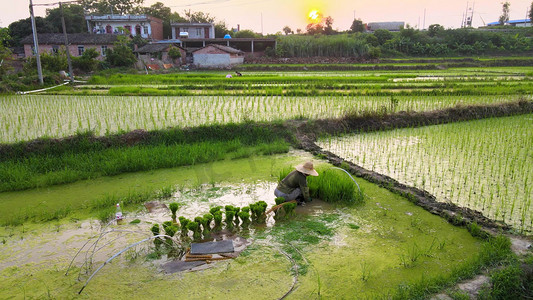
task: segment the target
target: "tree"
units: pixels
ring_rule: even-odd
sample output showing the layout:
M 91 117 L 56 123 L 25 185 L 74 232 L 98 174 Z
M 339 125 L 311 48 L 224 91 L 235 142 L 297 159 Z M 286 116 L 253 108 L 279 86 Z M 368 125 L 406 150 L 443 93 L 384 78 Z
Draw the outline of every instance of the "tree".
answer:
M 115 43 L 113 49 L 108 49 L 106 53 L 106 60 L 111 66 L 116 67 L 130 67 L 136 62 L 136 58 L 132 50 L 128 45 L 128 41 L 126 37 L 118 35 L 117 38 L 118 39 Z
M 283 26 L 283 32 L 286 34 L 284 35 L 288 35 L 294 32 L 292 30 L 289 26 L 285 26 L 284 28 Z
M 8 26 L 10 34 L 12 38 L 13 42 L 12 46 L 21 46 L 19 41 L 32 33 L 31 18 L 26 19 L 22 19 L 12 23 Z M 41 17 L 35 17 L 36 28 L 38 33 L 57 33 L 57 29 L 45 19 Z
M 260 35 L 253 32 L 254 31 L 248 30 L 243 30 L 236 32 L 234 37 L 237 38 L 255 38 L 260 37 Z
M 385 42 L 392 39 L 393 38 L 393 34 L 389 31 L 385 29 L 378 29 L 374 31 L 374 34 L 378 40 L 379 44 L 381 45 L 385 44 Z
M 7 66 L 5 63 L 5 59 L 9 57 L 11 54 L 11 52 L 8 47 L 8 44 L 11 38 L 9 34 L 9 29 L 7 28 L 0 28 L 0 76 L 4 75 L 7 70 Z
M 439 35 L 443 33 L 444 31 L 445 30 L 443 26 L 439 24 L 433 24 L 428 27 L 428 34 L 430 37 L 434 37 Z
M 87 72 L 95 71 L 98 67 L 99 61 L 95 59 L 100 55 L 97 49 L 95 48 L 88 48 L 83 52 L 82 56 L 78 57 L 73 57 L 72 59 L 73 67 L 82 71 Z
M 85 20 L 83 7 L 80 5 L 70 4 L 64 4 L 63 9 L 65 22 L 65 26 L 68 33 L 78 33 L 87 32 L 87 24 Z M 46 9 L 46 16 L 45 20 L 53 26 L 55 31 L 61 33 L 63 32 L 61 17 L 61 8 L 55 8 L 51 9 Z
M 82 0 L 82 6 L 86 8 L 90 13 L 107 14 L 134 14 L 142 12 L 141 6 L 145 0 Z
M 330 16 L 326 17 L 324 20 L 325 27 L 324 25 L 324 34 L 329 35 L 333 34 L 335 32 L 332 27 L 333 21 L 334 21 L 332 17 Z
M 324 29 L 322 23 L 310 23 L 306 26 L 306 30 L 309 35 L 314 35 L 323 33 Z
M 218 38 L 223 38 L 226 34 L 230 34 L 232 33 L 230 29 L 228 29 L 226 24 L 224 21 L 220 21 L 215 24 L 215 37 Z
M 147 15 L 155 17 L 161 19 L 163 22 L 163 37 L 170 37 L 172 34 L 171 28 L 170 24 L 171 18 L 173 15 L 170 8 L 165 6 L 162 2 L 158 2 L 148 7 L 144 7 L 143 9 L 143 13 Z
M 502 4 L 502 14 L 499 18 L 499 21 L 500 25 L 504 25 L 509 21 L 510 15 L 509 17 L 510 9 L 510 4 L 509 2 L 505 2 L 503 3 Z
M 350 28 L 350 29 L 352 33 L 361 32 L 365 31 L 365 27 L 361 19 L 354 19 Z
M 179 48 L 172 46 L 169 48 L 168 55 L 169 57 L 174 60 L 181 57 L 181 53 L 179 49 Z
M 529 18 L 531 23 L 533 23 L 533 3 L 532 1 L 531 6 L 529 12 Z
M 185 18 L 188 22 L 193 23 L 213 23 L 215 22 L 215 18 L 210 15 L 208 14 L 210 13 L 196 12 L 191 12 L 190 10 L 185 12 Z

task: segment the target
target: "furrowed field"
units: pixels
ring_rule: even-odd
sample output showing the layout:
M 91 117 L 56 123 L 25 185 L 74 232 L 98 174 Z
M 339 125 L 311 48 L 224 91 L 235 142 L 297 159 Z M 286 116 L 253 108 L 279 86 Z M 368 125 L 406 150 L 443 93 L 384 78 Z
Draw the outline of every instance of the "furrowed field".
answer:
M 53 89 L 37 94 L 3 95 L 0 99 L 0 274 L 0 298 L 109 298 L 124 299 L 137 298 L 240 299 L 338 299 L 426 299 L 443 292 L 458 300 L 462 295 L 453 288 L 459 282 L 485 272 L 515 272 L 510 281 L 526 286 L 509 238 L 499 233 L 530 235 L 533 230 L 532 184 L 533 176 L 533 71 L 531 58 L 459 59 L 391 60 L 381 63 L 325 65 L 242 65 L 242 77 L 225 78 L 230 71 L 178 71 L 172 74 L 112 74 L 105 71 L 81 84 Z M 273 197 L 278 182 L 298 164 L 312 160 L 320 176 L 308 179 L 312 201 L 302 206 Z M 186 252 L 193 243 L 230 239 L 236 251 L 207 257 Z M 421 194 L 434 205 L 432 209 L 415 201 Z M 115 221 L 117 202 L 125 219 Z M 379 181 L 385 174 L 401 182 Z M 359 166 L 376 177 L 361 175 Z M 498 284 L 491 278 L 487 286 Z

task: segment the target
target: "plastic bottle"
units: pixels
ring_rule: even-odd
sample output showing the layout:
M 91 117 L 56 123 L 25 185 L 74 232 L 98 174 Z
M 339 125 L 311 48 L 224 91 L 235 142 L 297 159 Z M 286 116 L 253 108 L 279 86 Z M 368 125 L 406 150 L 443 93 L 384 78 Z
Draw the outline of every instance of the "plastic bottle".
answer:
M 116 205 L 116 220 L 121 220 L 123 219 L 123 215 L 121 210 L 120 205 L 118 202 Z

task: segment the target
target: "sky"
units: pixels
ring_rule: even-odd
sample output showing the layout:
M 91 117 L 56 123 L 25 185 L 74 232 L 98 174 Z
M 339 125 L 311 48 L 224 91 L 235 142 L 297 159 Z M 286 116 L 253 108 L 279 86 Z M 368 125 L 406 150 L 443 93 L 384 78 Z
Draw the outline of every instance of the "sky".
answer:
M 414 28 L 423 29 L 432 24 L 440 24 L 447 28 L 460 28 L 464 12 L 473 5 L 473 26 L 478 27 L 484 24 L 497 21 L 502 12 L 502 1 L 492 0 L 465 1 L 461 0 L 401 0 L 374 0 L 370 1 L 350 0 L 145 0 L 144 6 L 149 6 L 157 2 L 161 2 L 176 12 L 182 14 L 186 10 L 207 12 L 218 20 L 226 21 L 228 28 L 236 28 L 239 23 L 241 29 L 247 29 L 266 34 L 282 31 L 284 26 L 288 26 L 295 31 L 299 28 L 304 31 L 308 21 L 307 17 L 310 11 L 317 10 L 325 16 L 330 16 L 334 19 L 333 28 L 340 30 L 348 30 L 354 18 L 361 19 L 364 23 L 388 21 L 402 21 Z M 29 17 L 29 0 L 0 0 L 0 27 L 7 27 L 11 22 Z M 526 19 L 526 12 L 533 0 L 510 0 L 510 19 Z M 44 17 L 46 7 L 35 7 L 35 15 Z M 34 4 L 48 4 L 58 0 L 33 0 Z

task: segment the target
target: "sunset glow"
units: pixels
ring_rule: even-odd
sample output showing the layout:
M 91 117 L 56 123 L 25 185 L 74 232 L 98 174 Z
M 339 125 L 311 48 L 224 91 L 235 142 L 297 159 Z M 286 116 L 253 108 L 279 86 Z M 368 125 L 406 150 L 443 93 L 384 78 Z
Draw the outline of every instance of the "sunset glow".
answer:
M 314 22 L 312 23 L 317 23 L 321 21 L 322 15 L 318 10 L 312 10 L 308 15 L 309 21 Z

